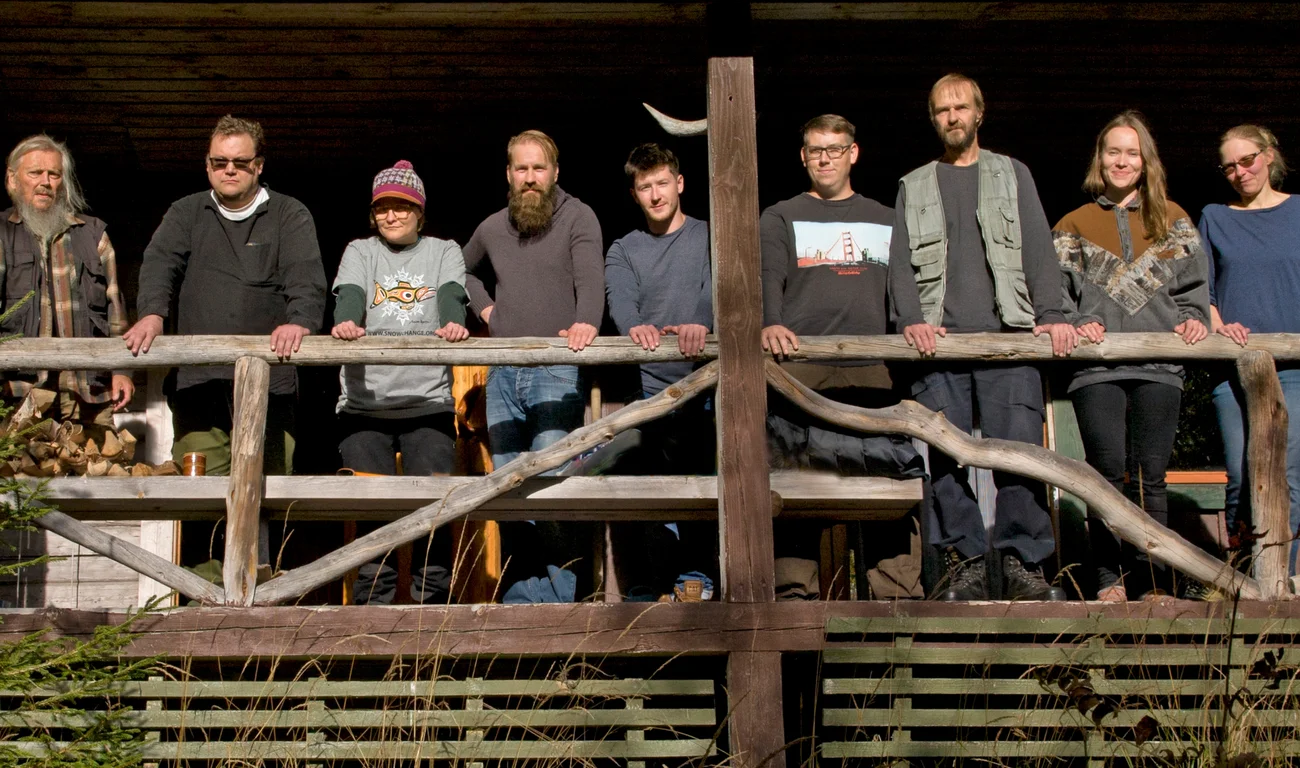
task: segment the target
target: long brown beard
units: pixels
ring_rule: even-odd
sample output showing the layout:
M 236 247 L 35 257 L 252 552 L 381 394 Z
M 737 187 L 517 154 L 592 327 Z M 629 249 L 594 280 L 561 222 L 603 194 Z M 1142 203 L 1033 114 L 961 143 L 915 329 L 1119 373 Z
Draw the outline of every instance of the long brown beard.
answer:
M 39 210 L 22 200 L 15 200 L 14 204 L 22 220 L 24 225 L 38 242 L 49 242 L 67 230 L 69 226 L 68 221 L 69 209 L 66 201 L 59 195 L 52 206 L 46 210 Z
M 533 237 L 546 231 L 550 226 L 554 211 L 554 204 L 556 196 L 556 186 L 552 184 L 541 191 L 540 196 L 531 198 L 525 195 L 523 190 L 517 190 L 512 187 L 509 192 L 509 214 L 517 230 L 525 237 Z

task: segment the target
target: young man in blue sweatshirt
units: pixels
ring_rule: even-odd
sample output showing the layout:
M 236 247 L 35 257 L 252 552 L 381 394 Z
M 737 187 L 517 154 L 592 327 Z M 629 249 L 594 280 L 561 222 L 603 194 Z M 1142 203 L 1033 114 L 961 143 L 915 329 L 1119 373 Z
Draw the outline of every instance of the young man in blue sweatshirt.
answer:
M 656 349 L 666 336 L 673 336 L 682 355 L 699 355 L 713 323 L 711 268 L 707 223 L 684 214 L 679 201 L 685 184 L 676 155 L 656 144 L 643 144 L 633 149 L 624 167 L 631 187 L 630 192 L 645 217 L 645 225 L 614 241 L 605 258 L 605 280 L 608 308 L 619 331 L 648 350 Z M 706 398 L 697 398 L 668 416 L 643 426 L 643 449 L 635 454 L 637 474 L 711 474 L 715 463 L 714 428 Z M 713 581 L 696 569 L 715 558 L 708 543 L 716 540 L 716 529 L 680 531 L 678 524 L 628 526 L 642 545 L 620 554 L 623 561 L 641 554 L 650 562 L 642 565 L 651 577 L 682 573 L 675 584 L 650 584 L 652 593 L 670 593 L 678 600 L 710 599 Z M 643 397 L 651 397 L 688 375 L 698 364 L 689 361 L 640 365 Z

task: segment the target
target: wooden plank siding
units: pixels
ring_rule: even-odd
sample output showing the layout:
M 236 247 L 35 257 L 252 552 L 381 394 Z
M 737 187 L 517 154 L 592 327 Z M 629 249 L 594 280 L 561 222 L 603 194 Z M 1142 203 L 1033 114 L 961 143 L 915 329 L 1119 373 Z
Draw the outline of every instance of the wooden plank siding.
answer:
M 2 538 L 16 549 L 0 553 L 5 562 L 19 562 L 46 554 L 54 559 L 44 564 L 23 569 L 14 575 L 0 577 L 0 604 L 8 607 L 23 606 L 94 610 L 99 609 L 119 609 L 138 604 L 141 577 L 135 571 L 49 532 L 5 532 Z M 141 527 L 140 521 L 101 521 L 93 524 L 98 528 L 131 544 L 139 544 Z

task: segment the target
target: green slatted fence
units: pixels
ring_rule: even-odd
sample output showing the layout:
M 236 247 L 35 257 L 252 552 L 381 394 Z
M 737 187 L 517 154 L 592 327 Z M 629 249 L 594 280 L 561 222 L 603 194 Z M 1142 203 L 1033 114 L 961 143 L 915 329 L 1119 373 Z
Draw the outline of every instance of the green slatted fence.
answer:
M 684 679 L 628 679 L 561 681 L 474 679 L 418 682 L 338 681 L 317 680 L 286 682 L 141 681 L 117 685 L 98 702 L 77 702 L 88 710 L 116 703 L 132 709 L 123 722 L 149 732 L 142 756 L 150 763 L 164 765 L 292 764 L 298 765 L 357 760 L 366 765 L 415 764 L 425 760 L 475 763 L 528 761 L 611 760 L 637 767 L 650 760 L 676 762 L 715 754 L 715 681 Z M 0 691 L 0 740 L 13 743 L 17 737 L 39 733 L 52 735 L 55 746 L 68 729 L 88 726 L 97 715 L 56 712 L 13 713 L 16 693 Z M 24 742 L 21 748 L 37 754 L 44 749 L 38 742 Z M 34 696 L 50 696 L 57 691 L 38 691 Z
M 1300 620 L 1103 618 L 1079 619 L 973 618 L 830 619 L 823 664 L 820 754 L 824 761 L 855 765 L 884 765 L 901 759 L 954 764 L 1076 765 L 1213 765 L 1220 744 L 1226 757 L 1254 753 L 1267 765 L 1294 765 L 1300 757 Z

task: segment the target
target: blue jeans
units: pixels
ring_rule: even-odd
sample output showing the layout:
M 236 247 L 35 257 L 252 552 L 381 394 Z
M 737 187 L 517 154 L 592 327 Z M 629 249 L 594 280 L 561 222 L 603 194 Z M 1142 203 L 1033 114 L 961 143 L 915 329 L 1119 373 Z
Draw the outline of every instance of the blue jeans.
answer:
M 524 452 L 540 450 L 562 439 L 571 431 L 582 425 L 585 405 L 580 385 L 578 366 L 558 365 L 554 366 L 526 367 L 495 366 L 490 369 L 486 389 L 486 414 L 494 469 L 498 469 Z
M 1239 516 L 1246 523 L 1250 522 L 1249 498 L 1242 499 L 1245 453 L 1248 430 L 1244 406 L 1245 396 L 1235 378 L 1218 384 L 1212 395 L 1223 441 L 1227 474 L 1225 515 L 1229 532 L 1234 532 Z M 1300 368 L 1277 371 L 1288 412 L 1287 476 L 1290 493 L 1290 530 L 1287 538 L 1294 538 L 1300 523 Z M 1297 553 L 1300 549 L 1300 542 L 1292 541 L 1289 561 L 1289 571 L 1292 576 L 1297 573 Z
M 494 366 L 490 369 L 486 389 L 486 408 L 490 446 L 495 471 L 524 452 L 540 450 L 557 442 L 582 425 L 585 407 L 577 366 L 559 365 L 535 367 Z M 563 594 L 572 596 L 577 585 L 589 584 L 589 580 L 576 579 L 576 574 L 588 567 L 592 549 L 590 524 L 540 521 L 535 524 L 521 521 L 500 524 L 503 556 L 508 562 L 506 580 L 511 583 L 536 578 L 540 580 L 517 590 L 509 589 L 510 600 L 530 601 L 546 591 L 537 592 L 540 584 L 559 584 L 551 568 L 556 567 L 564 585 Z M 542 474 L 553 475 L 556 469 Z

